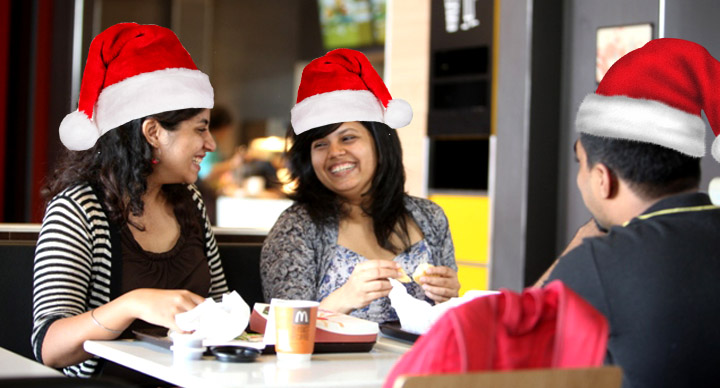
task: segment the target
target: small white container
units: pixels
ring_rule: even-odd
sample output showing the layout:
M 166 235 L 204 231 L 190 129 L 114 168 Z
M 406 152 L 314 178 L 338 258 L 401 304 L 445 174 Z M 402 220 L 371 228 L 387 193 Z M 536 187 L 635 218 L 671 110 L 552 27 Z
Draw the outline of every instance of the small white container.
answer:
M 192 348 L 201 348 L 203 345 L 203 338 L 197 335 L 193 334 L 185 334 L 174 332 L 169 335 L 173 341 L 173 345 L 177 347 Z
M 202 358 L 202 356 L 206 349 L 203 345 L 203 338 L 193 334 L 185 334 L 174 332 L 169 335 L 173 339 L 173 344 L 170 349 L 173 351 L 174 360 L 180 360 L 184 361 L 191 360 L 198 360 Z
M 185 361 L 198 360 L 202 359 L 203 354 L 207 348 L 203 347 L 198 348 L 190 347 L 185 347 L 173 345 L 170 349 L 173 351 L 173 355 L 174 361 Z

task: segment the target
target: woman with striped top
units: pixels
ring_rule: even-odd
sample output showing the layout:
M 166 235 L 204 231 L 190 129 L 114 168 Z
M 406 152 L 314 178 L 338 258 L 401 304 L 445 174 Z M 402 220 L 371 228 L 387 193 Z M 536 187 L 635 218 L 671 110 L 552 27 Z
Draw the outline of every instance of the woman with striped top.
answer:
M 82 84 L 78 110 L 68 115 L 60 125 L 60 138 L 67 149 L 44 191 L 48 204 L 35 253 L 33 307 L 34 323 L 32 342 L 36 358 L 47 365 L 64 369 L 65 374 L 86 377 L 101 372 L 99 361 L 83 350 L 83 341 L 115 339 L 147 325 L 177 330 L 174 315 L 191 309 L 208 297 L 218 298 L 228 290 L 214 237 L 201 196 L 194 185 L 202 158 L 216 146 L 208 130 L 210 109 L 213 105 L 213 91 L 207 76 L 199 71 L 172 31 L 158 26 L 123 23 L 111 27 L 97 36 L 91 44 Z

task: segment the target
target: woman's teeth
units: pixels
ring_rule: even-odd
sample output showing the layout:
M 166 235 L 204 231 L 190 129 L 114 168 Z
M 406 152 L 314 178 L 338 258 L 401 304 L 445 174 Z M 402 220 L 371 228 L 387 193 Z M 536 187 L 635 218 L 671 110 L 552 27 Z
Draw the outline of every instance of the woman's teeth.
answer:
M 202 157 L 194 157 L 193 159 L 193 163 L 194 163 L 199 165 L 202 161 Z
M 346 163 L 344 164 L 336 165 L 331 168 L 331 173 L 337 173 L 349 170 L 355 167 L 355 164 L 351 163 Z

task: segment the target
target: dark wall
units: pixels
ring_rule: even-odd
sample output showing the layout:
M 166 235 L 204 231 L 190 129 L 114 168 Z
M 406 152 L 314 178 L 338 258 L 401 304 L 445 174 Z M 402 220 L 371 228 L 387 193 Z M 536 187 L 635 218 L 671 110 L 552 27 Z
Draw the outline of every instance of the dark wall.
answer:
M 216 103 L 228 105 L 239 120 L 263 120 L 269 118 L 281 118 L 289 121 L 289 112 L 294 104 L 296 64 L 302 64 L 324 54 L 321 44 L 316 1 L 221 0 L 216 0 L 214 13 L 212 82 L 216 89 Z
M 8 41 L 8 54 L 2 67 L 3 77 L 7 82 L 0 87 L 7 97 L 2 101 L 4 114 L 1 118 L 7 131 L 2 131 L 4 147 L 1 153 L 3 173 L 3 194 L 0 201 L 0 222 L 40 222 L 43 211 L 43 201 L 40 195 L 40 189 L 59 149 L 57 139 L 57 127 L 67 111 L 70 88 L 69 78 L 72 52 L 69 48 L 73 23 L 72 0 L 42 1 L 29 1 L 13 0 L 5 3 L 10 22 L 3 27 Z
M 665 37 L 686 39 L 697 43 L 705 47 L 716 59 L 720 60 L 720 34 L 718 27 L 720 16 L 720 3 L 716 0 L 693 0 L 691 7 L 687 1 L 677 0 L 666 0 Z M 701 163 L 702 172 L 701 191 L 707 191 L 709 182 L 712 178 L 720 176 L 720 164 L 710 154 L 710 148 L 715 138 L 705 117 L 706 133 L 706 154 Z
M 499 55 L 497 72 L 498 82 L 496 116 L 497 143 L 493 150 L 496 176 L 491 178 L 492 218 L 490 287 L 495 290 L 502 287 L 518 290 L 534 282 L 547 267 L 554 257 L 556 233 L 554 228 L 557 209 L 558 160 L 557 155 L 561 71 L 562 25 L 563 1 L 527 0 L 503 3 L 500 9 Z
M 585 208 L 575 183 L 577 168 L 574 157 L 573 144 L 577 137 L 574 124 L 576 111 L 584 96 L 595 91 L 597 84 L 595 80 L 595 65 L 596 31 L 599 27 L 628 24 L 649 23 L 654 24 L 654 36 L 657 36 L 658 14 L 658 0 L 638 0 L 630 2 L 623 0 L 565 0 L 565 16 L 563 40 L 563 63 L 562 82 L 561 119 L 558 154 L 559 158 L 558 203 L 556 255 L 560 253 L 575 233 L 576 229 L 589 220 L 590 214 Z
M 246 144 L 249 137 L 266 136 L 267 120 L 274 120 L 283 135 L 290 111 L 294 104 L 296 72 L 309 61 L 324 54 L 320 32 L 317 0 L 215 0 L 208 3 L 191 0 L 95 0 L 85 2 L 84 59 L 92 37 L 113 24 L 126 21 L 157 24 L 173 29 L 200 69 L 209 75 L 215 91 L 215 103 L 226 107 L 231 113 L 235 123 L 242 127 L 235 139 Z
M 527 252 L 524 276 L 526 286 L 533 284 L 545 271 L 554 259 L 556 230 L 547 226 L 556 224 L 557 216 L 556 201 L 558 194 L 559 167 L 558 149 L 560 120 L 562 44 L 563 29 L 562 24 L 563 9 L 561 0 L 540 0 L 534 2 L 532 20 L 532 51 L 531 72 L 532 86 L 530 94 L 531 103 L 530 112 L 527 221 L 528 234 L 526 240 Z

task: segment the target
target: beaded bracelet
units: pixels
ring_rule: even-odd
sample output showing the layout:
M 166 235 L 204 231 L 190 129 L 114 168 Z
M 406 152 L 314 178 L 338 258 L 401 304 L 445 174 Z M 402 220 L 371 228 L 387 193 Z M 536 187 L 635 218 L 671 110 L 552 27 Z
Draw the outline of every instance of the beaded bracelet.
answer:
M 104 326 L 96 319 L 94 315 L 94 310 L 96 309 L 92 309 L 91 311 L 90 309 L 91 318 L 94 323 L 101 328 L 107 331 L 118 334 L 123 332 L 123 330 L 116 330 L 108 328 Z

